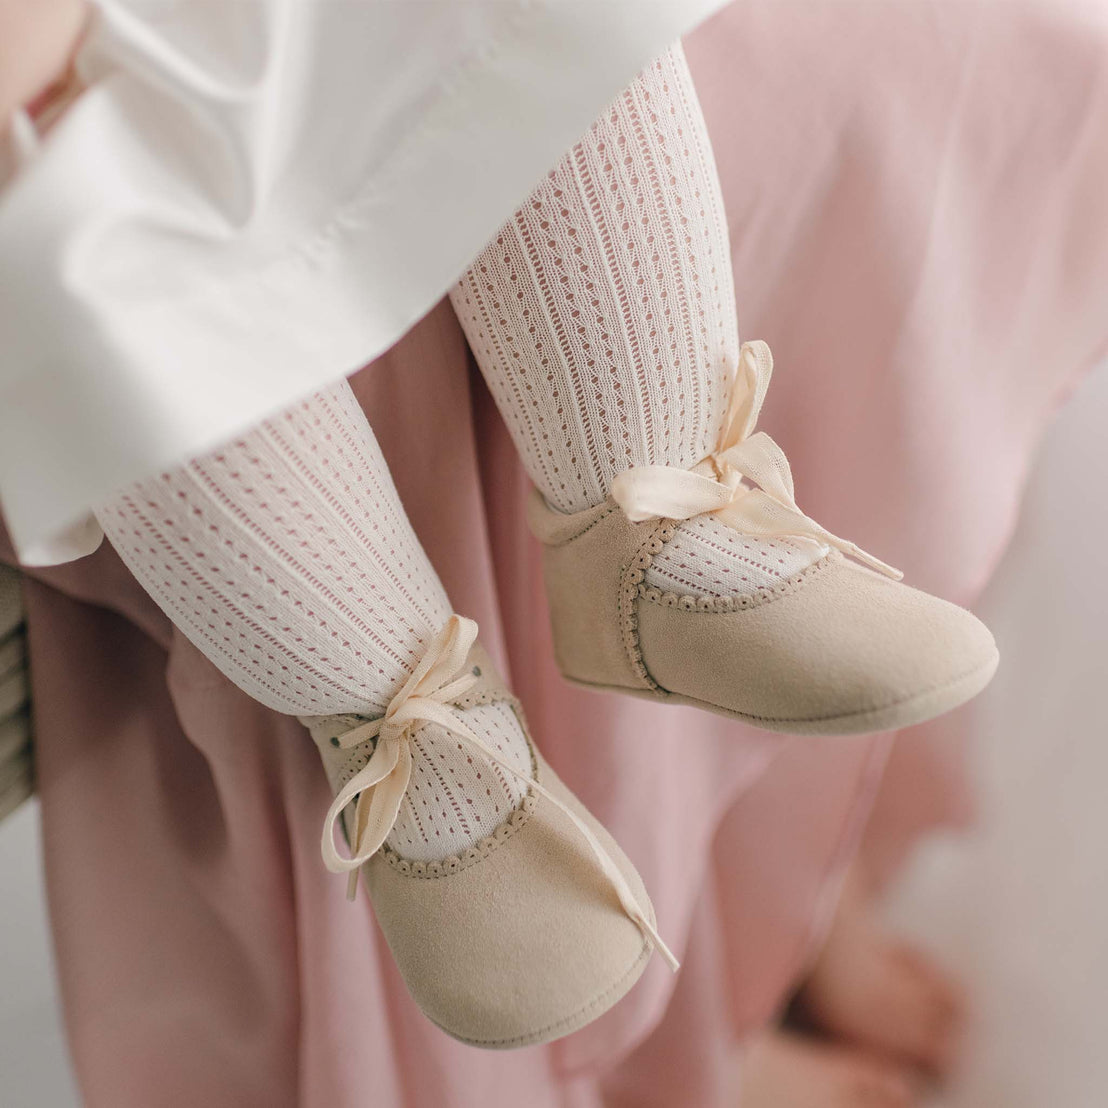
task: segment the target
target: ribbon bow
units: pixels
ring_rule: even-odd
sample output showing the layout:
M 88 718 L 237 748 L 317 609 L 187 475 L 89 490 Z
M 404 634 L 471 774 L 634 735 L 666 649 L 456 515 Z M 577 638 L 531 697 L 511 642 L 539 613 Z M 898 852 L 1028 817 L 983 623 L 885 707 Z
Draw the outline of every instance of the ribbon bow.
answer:
M 335 797 L 327 815 L 322 838 L 322 856 L 331 873 L 349 873 L 347 898 L 355 896 L 360 867 L 380 849 L 395 823 L 410 779 L 412 764 L 410 741 L 415 731 L 425 723 L 437 723 L 502 770 L 517 778 L 560 810 L 581 833 L 626 912 L 674 971 L 680 965 L 650 922 L 616 864 L 591 829 L 557 797 L 530 776 L 500 758 L 448 704 L 476 684 L 477 676 L 469 672 L 461 673 L 478 632 L 476 622 L 453 614 L 431 643 L 418 666 L 391 701 L 383 717 L 359 725 L 336 739 L 338 747 L 349 749 L 376 739 L 376 745 L 366 765 L 345 784 Z M 348 804 L 356 798 L 350 856 L 342 855 L 336 848 L 333 826 Z
M 744 342 L 719 448 L 691 470 L 655 465 L 630 468 L 615 477 L 610 494 L 632 522 L 661 518 L 684 520 L 709 512 L 737 531 L 770 537 L 783 536 L 797 537 L 835 548 L 897 581 L 904 575 L 845 539 L 837 537 L 804 514 L 796 505 L 791 470 L 785 454 L 769 435 L 754 430 L 772 374 L 773 360 L 766 342 Z

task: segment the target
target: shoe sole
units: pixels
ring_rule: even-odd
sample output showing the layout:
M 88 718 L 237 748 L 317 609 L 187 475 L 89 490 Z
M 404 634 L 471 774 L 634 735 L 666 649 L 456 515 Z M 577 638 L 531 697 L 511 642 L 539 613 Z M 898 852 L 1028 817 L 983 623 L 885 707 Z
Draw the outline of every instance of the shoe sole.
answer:
M 592 683 L 563 675 L 570 684 L 587 690 L 612 692 L 669 705 L 696 707 L 724 717 L 738 720 L 768 731 L 797 735 L 852 735 L 897 730 L 933 719 L 969 701 L 988 685 L 996 671 L 999 661 L 999 653 L 995 648 L 989 658 L 969 672 L 944 685 L 921 691 L 892 704 L 836 716 L 813 718 L 781 718 L 758 716 L 740 712 L 677 693 Z

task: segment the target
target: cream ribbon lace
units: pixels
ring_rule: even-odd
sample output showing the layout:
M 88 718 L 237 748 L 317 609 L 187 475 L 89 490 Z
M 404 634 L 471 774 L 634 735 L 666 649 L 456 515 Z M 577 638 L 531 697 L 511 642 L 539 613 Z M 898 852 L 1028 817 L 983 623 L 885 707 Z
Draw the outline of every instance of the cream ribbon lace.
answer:
M 591 829 L 557 797 L 530 776 L 504 761 L 469 728 L 449 703 L 472 687 L 478 679 L 472 672 L 461 673 L 478 632 L 476 622 L 453 614 L 431 643 L 418 666 L 391 701 L 383 717 L 361 724 L 339 737 L 338 746 L 347 750 L 376 739 L 376 745 L 367 764 L 345 784 L 335 797 L 327 815 L 322 838 L 323 861 L 332 873 L 349 873 L 347 896 L 354 899 L 360 867 L 380 849 L 395 823 L 411 775 L 412 761 L 410 742 L 412 734 L 425 723 L 436 723 L 464 742 L 497 767 L 519 779 L 563 813 L 581 833 L 628 915 L 674 971 L 679 965 L 638 902 L 618 867 Z M 340 854 L 335 845 L 334 824 L 348 804 L 357 797 L 351 855 Z
M 630 468 L 617 476 L 612 484 L 611 495 L 632 523 L 659 518 L 686 520 L 708 512 L 735 530 L 752 535 L 797 537 L 835 548 L 879 572 L 899 581 L 904 574 L 844 539 L 835 536 L 805 514 L 796 505 L 790 465 L 782 449 L 764 432 L 753 433 L 772 374 L 773 360 L 767 343 L 760 341 L 743 343 L 720 447 L 691 470 L 655 465 Z

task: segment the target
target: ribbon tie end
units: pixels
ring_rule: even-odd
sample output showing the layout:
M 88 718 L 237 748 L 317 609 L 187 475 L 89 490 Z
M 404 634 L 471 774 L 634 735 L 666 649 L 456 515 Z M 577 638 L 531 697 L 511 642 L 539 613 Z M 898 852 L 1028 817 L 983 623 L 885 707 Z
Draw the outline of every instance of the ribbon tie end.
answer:
M 901 580 L 904 574 L 850 542 L 837 537 L 804 514 L 796 504 L 791 469 L 784 453 L 768 434 L 754 431 L 774 365 L 768 346 L 762 342 L 743 343 L 719 448 L 691 470 L 657 465 L 632 467 L 616 476 L 611 485 L 611 496 L 632 523 L 662 518 L 684 521 L 710 512 L 738 532 L 759 536 L 808 539 L 838 551 L 893 579 Z

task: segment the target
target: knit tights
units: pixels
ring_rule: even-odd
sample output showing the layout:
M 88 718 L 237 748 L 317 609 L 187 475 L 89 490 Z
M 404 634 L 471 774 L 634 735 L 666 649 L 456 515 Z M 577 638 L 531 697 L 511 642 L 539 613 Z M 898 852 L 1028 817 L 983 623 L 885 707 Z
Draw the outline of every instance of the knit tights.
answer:
M 683 55 L 676 46 L 654 62 L 611 105 L 501 229 L 450 294 L 456 311 L 532 479 L 554 507 L 570 512 L 602 501 L 615 474 L 635 464 L 693 465 L 713 447 L 722 422 L 738 344 L 726 225 L 708 137 Z M 123 491 L 96 513 L 106 533 L 134 574 L 179 628 L 231 680 L 257 700 L 282 713 L 381 715 L 453 608 L 407 520 L 374 437 L 347 384 L 322 391 L 211 454 Z M 446 732 L 428 725 L 415 738 L 413 784 L 389 843 L 404 855 L 424 861 L 458 851 L 491 832 L 520 800 L 520 785 L 499 772 L 484 772 Z M 674 587 L 743 588 L 739 578 L 774 576 L 769 557 L 734 557 L 736 538 L 719 528 L 690 526 L 655 564 Z M 517 721 L 505 704 L 470 708 L 466 720 L 513 765 L 526 772 L 531 760 Z

